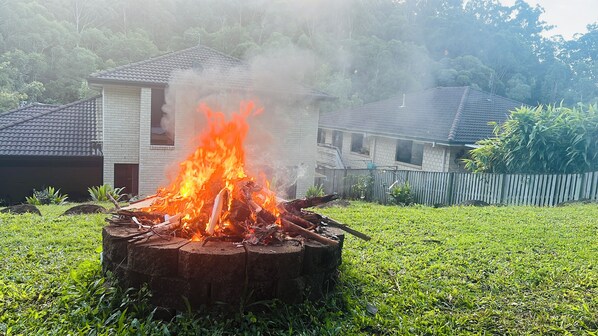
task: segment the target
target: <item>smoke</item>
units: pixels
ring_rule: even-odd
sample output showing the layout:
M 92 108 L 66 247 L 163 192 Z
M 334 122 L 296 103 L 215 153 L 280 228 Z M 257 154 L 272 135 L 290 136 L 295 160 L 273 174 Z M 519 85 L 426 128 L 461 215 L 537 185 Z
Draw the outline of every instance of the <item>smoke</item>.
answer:
M 363 22 L 355 22 L 356 13 L 362 12 L 362 7 L 367 5 L 358 0 L 328 0 L 285 1 L 249 0 L 239 7 L 239 19 L 244 16 L 259 17 L 264 31 L 271 32 L 260 42 L 260 47 L 248 50 L 243 66 L 235 68 L 215 68 L 206 66 L 174 73 L 167 89 L 166 104 L 163 109 L 166 115 L 161 125 L 171 133 L 176 124 L 177 145 L 184 145 L 184 156 L 195 147 L 190 136 L 180 137 L 181 127 L 184 134 L 199 134 L 205 124 L 202 113 L 195 113 L 199 103 L 204 102 L 213 109 L 229 113 L 238 111 L 240 101 L 252 100 L 265 109 L 261 116 L 250 119 L 250 129 L 246 143 L 247 167 L 251 174 L 265 171 L 270 179 L 284 189 L 300 180 L 313 178 L 315 158 L 319 102 L 308 94 L 308 88 L 327 81 L 326 86 L 333 89 L 332 96 L 344 96 L 351 88 L 352 65 L 354 58 L 347 43 Z M 303 137 L 310 137 L 303 143 L 296 142 Z M 317 56 L 311 49 L 320 51 Z M 309 146 L 312 152 L 306 154 Z M 330 75 L 336 72 L 340 75 Z
M 197 109 L 200 103 L 205 103 L 214 110 L 221 111 L 228 115 L 239 111 L 240 102 L 251 100 L 264 109 L 262 114 L 249 118 L 250 129 L 245 144 L 247 170 L 253 176 L 258 176 L 263 173 L 283 192 L 305 175 L 308 166 L 314 168 L 312 163 L 297 162 L 298 151 L 302 150 L 293 140 L 298 129 L 302 128 L 301 122 L 309 122 L 316 127 L 318 114 L 314 112 L 314 98 L 306 94 L 309 89 L 302 84 L 315 70 L 315 58 L 311 52 L 292 46 L 286 48 L 266 51 L 245 62 L 242 66 L 231 68 L 203 68 L 177 71 L 172 76 L 166 92 L 166 104 L 162 107 L 165 114 L 161 122 L 163 128 L 176 137 L 175 143 L 183 148 L 179 162 L 199 145 L 194 141 L 206 125 L 203 113 L 198 113 Z M 174 162 L 169 169 L 170 178 L 176 175 L 177 166 Z M 315 147 L 315 136 L 312 143 Z

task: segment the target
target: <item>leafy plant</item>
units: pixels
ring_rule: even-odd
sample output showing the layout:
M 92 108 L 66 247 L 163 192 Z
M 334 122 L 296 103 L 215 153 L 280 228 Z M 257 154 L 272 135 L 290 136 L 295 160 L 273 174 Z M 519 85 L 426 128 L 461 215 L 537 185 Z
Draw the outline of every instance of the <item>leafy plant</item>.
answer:
M 110 195 L 113 199 L 117 201 L 123 197 L 123 193 L 124 187 L 115 188 L 108 184 L 102 185 L 88 188 L 88 191 L 93 201 L 110 201 L 108 195 Z
M 306 192 L 306 197 L 315 197 L 324 196 L 325 193 L 322 185 L 316 185 L 308 188 L 308 189 Z
M 347 176 L 351 181 L 356 180 L 351 186 L 352 193 L 354 198 L 366 199 L 370 198 L 373 186 L 374 181 L 374 177 L 371 175 L 360 175 L 356 176 L 352 175 Z
M 535 108 L 523 107 L 513 112 L 505 123 L 501 125 L 495 125 L 494 131 L 495 137 L 477 142 L 479 147 L 471 151 L 471 159 L 464 160 L 467 169 L 474 172 L 509 173 L 580 173 L 594 170 L 598 168 L 598 110 L 596 106 L 570 108 L 553 106 L 539 106 Z
M 389 190 L 389 194 L 392 199 L 394 204 L 400 205 L 404 206 L 413 204 L 415 201 L 414 195 L 412 194 L 410 184 L 406 183 L 401 185 L 393 185 Z
M 26 197 L 26 203 L 34 205 L 42 205 L 55 204 L 59 205 L 65 203 L 68 198 L 68 194 L 61 194 L 59 189 L 55 189 L 52 185 L 43 190 L 38 191 L 34 189 L 32 197 Z

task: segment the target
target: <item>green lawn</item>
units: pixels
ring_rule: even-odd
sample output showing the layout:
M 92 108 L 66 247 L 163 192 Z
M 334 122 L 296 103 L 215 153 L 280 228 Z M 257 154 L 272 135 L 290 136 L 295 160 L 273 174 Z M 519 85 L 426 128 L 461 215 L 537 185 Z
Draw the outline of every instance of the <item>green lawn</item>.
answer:
M 182 313 L 169 322 L 154 318 L 145 291 L 125 291 L 105 285 L 100 272 L 101 230 L 106 215 L 59 216 L 68 206 L 40 206 L 43 216 L 0 214 L 0 335 L 97 334 L 257 335 L 262 334 L 310 335 L 465 334 L 598 334 L 598 205 L 578 205 L 558 208 L 506 207 L 453 207 L 443 208 L 413 207 L 403 208 L 354 202 L 350 207 L 317 210 L 374 237 L 368 243 L 347 235 L 344 247 L 340 283 L 323 303 L 288 306 L 271 303 L 261 309 L 227 314 L 214 312 Z

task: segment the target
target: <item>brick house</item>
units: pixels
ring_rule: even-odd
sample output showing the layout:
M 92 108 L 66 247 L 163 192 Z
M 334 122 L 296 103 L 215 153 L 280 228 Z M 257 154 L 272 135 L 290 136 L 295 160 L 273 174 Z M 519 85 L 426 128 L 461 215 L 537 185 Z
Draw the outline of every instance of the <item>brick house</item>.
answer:
M 477 141 L 492 136 L 493 127 L 490 122 L 503 123 L 511 111 L 523 105 L 519 102 L 475 89 L 470 87 L 439 87 L 403 95 L 355 108 L 321 113 L 318 134 L 318 167 L 323 168 L 393 168 L 403 170 L 416 170 L 442 172 L 458 172 L 464 170 L 461 159 L 465 157 Z
M 87 187 L 102 184 L 102 159 L 99 140 L 97 113 L 101 108 L 99 96 L 60 106 L 41 104 L 33 104 L 0 114 L 0 203 L 9 204 L 23 202 L 26 196 L 30 196 L 33 189 L 40 190 L 49 186 L 59 188 L 61 192 L 69 194 L 69 200 L 83 200 L 88 198 Z
M 194 93 L 194 80 L 182 85 L 186 88 L 170 94 L 170 130 L 161 121 L 164 116 L 169 82 L 177 71 L 189 69 L 199 77 L 213 75 L 212 69 L 216 69 L 219 74 L 218 82 L 210 87 L 209 95 L 226 101 L 230 96 L 251 98 L 258 97 L 266 113 L 276 112 L 285 116 L 287 127 L 274 127 L 269 130 L 272 138 L 286 148 L 286 154 L 277 158 L 279 166 L 283 166 L 290 171 L 291 179 L 297 183 L 288 189 L 288 197 L 301 196 L 313 184 L 316 164 L 316 145 L 319 110 L 318 102 L 329 97 L 322 93 L 299 85 L 291 88 L 256 86 L 248 65 L 237 59 L 204 46 L 198 46 L 170 53 L 147 60 L 122 66 L 93 74 L 88 79 L 90 86 L 102 91 L 102 117 L 103 182 L 124 188 L 130 194 L 152 195 L 158 187 L 167 183 L 166 172 L 190 150 L 190 140 L 194 138 L 203 126 L 190 121 L 195 110 L 186 105 L 194 104 L 207 94 L 205 88 Z

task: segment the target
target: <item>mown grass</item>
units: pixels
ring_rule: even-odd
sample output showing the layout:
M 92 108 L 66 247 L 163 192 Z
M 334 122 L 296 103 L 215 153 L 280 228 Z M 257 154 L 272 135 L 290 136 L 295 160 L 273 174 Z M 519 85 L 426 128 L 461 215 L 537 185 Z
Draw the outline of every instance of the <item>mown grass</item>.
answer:
M 447 208 L 409 207 L 403 208 L 354 202 L 350 207 L 317 210 L 374 237 L 368 243 L 347 235 L 344 247 L 340 281 L 336 290 L 322 302 L 288 306 L 272 303 L 253 312 L 241 309 L 236 313 L 206 312 L 184 312 L 167 321 L 157 319 L 147 301 L 148 291 L 123 290 L 107 286 L 100 274 L 99 256 L 104 215 L 59 216 L 68 206 L 41 206 L 43 217 L 32 215 L 0 215 L 0 335 L 88 334 L 93 335 L 137 334 L 218 335 L 336 335 L 407 334 L 430 335 L 479 334 L 598 334 L 598 207 L 594 205 L 577 205 L 560 208 L 505 207 L 451 207 Z

